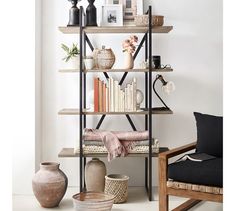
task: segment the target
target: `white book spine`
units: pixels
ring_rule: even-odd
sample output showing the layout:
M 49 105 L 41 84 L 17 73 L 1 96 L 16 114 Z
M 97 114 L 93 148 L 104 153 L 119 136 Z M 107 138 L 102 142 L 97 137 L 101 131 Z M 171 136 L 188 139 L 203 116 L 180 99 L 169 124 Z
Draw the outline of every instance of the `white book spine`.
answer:
M 124 111 L 127 111 L 127 88 L 126 86 L 124 93 Z
M 114 112 L 114 81 L 112 77 L 111 80 L 111 111 Z
M 136 111 L 137 110 L 137 106 L 135 105 L 137 105 L 136 100 L 136 95 L 137 85 L 137 81 L 135 77 L 133 79 L 133 111 Z
M 130 107 L 131 111 L 133 111 L 133 96 L 134 98 L 133 91 L 133 83 L 132 81 L 130 88 L 131 92 L 130 96 L 131 98 L 130 102 L 131 100 Z
M 122 111 L 125 112 L 125 102 L 124 95 L 124 91 L 122 89 Z
M 130 111 L 131 106 L 130 108 L 131 102 L 131 93 L 130 84 L 128 84 L 127 87 L 127 111 Z
M 118 81 L 114 81 L 114 111 L 117 112 L 118 112 L 118 101 L 119 103 L 118 98 Z

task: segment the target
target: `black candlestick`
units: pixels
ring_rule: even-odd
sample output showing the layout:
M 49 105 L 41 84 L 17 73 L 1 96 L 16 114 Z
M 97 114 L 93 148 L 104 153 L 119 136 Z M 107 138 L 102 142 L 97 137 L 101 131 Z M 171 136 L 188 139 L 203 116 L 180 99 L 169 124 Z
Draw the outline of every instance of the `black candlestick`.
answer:
M 94 5 L 94 1 L 96 0 L 88 0 L 89 4 L 87 8 L 86 9 L 86 25 L 89 26 L 97 26 L 96 11 L 96 7 Z
M 67 26 L 75 26 L 79 25 L 79 8 L 78 10 L 77 4 L 78 0 L 68 0 L 71 1 L 72 5 L 72 6 L 69 11 L 69 22 Z

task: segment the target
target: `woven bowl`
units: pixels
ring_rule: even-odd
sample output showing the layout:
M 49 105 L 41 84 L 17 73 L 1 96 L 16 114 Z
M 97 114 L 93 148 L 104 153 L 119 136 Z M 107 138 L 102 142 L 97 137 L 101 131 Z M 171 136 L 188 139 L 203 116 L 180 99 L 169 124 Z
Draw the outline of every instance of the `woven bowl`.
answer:
M 114 196 L 112 195 L 99 192 L 83 192 L 81 193 L 75 194 L 73 197 L 73 201 L 74 207 L 76 211 L 82 211 L 80 210 L 87 211 L 110 211 L 112 208 L 114 200 Z
M 134 22 L 136 26 L 148 26 L 149 22 L 149 16 L 147 15 L 139 15 L 135 16 Z M 153 15 L 152 18 L 152 25 L 155 26 L 162 26 L 164 23 L 164 16 L 157 15 Z
M 125 175 L 117 174 L 113 174 L 105 176 L 105 193 L 108 194 L 114 195 L 114 204 L 123 203 L 127 201 L 128 195 L 128 183 L 129 177 Z

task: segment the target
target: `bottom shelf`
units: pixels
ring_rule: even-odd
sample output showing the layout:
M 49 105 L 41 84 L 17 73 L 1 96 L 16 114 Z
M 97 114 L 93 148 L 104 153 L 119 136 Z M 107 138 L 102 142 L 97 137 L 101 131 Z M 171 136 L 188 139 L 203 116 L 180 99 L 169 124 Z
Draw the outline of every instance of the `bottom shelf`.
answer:
M 75 155 L 74 151 L 74 148 L 63 148 L 59 154 L 58 153 L 58 157 L 63 157 L 61 158 L 70 157 L 79 157 L 80 155 L 80 153 L 76 153 Z M 92 153 L 90 154 L 86 154 L 82 157 L 107 157 L 107 153 Z M 149 153 L 130 153 L 130 154 L 125 157 L 148 157 L 149 155 Z M 158 157 L 158 154 L 162 152 L 168 151 L 170 149 L 167 147 L 160 147 L 159 149 L 159 153 L 152 153 L 152 157 Z

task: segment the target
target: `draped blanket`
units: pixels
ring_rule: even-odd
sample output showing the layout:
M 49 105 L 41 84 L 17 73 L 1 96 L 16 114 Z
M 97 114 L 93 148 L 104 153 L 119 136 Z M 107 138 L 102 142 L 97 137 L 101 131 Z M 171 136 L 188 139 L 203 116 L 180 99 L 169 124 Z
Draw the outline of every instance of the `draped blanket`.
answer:
M 143 141 L 148 139 L 148 131 L 109 131 L 93 129 L 89 129 L 85 128 L 84 131 L 83 140 L 86 141 L 102 141 L 108 152 L 108 161 L 110 161 L 117 157 L 124 156 L 128 155 L 129 151 L 140 141 Z

